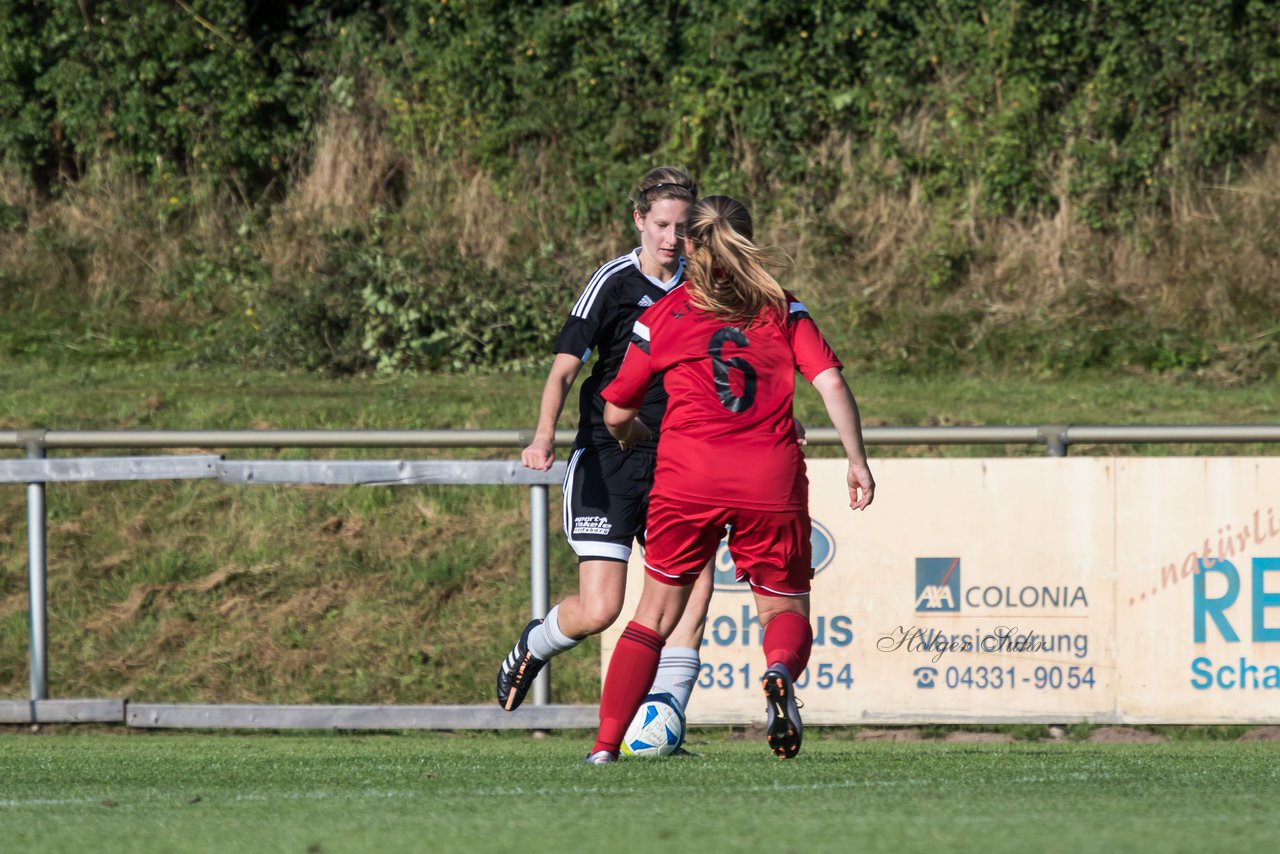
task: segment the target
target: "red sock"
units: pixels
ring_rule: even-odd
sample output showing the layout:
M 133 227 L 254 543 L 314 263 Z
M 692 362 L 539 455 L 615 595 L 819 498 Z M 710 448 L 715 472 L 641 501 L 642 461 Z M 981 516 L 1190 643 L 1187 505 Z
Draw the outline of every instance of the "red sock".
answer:
M 591 752 L 606 750 L 616 754 L 624 734 L 650 687 L 658 667 L 661 650 L 666 640 L 658 633 L 632 621 L 624 629 L 611 658 L 600 703 L 600 726 L 596 743 Z
M 763 642 L 766 665 L 783 664 L 788 670 L 793 679 L 798 679 L 807 665 L 812 647 L 813 635 L 809 621 L 805 616 L 797 612 L 786 611 L 778 614 L 771 619 L 765 630 Z

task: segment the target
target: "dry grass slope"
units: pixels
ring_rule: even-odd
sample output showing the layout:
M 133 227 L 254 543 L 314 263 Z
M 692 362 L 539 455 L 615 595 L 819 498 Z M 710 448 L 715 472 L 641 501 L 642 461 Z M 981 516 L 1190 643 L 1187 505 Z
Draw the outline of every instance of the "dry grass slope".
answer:
M 98 485 L 58 488 L 49 526 L 49 639 L 50 695 L 58 697 L 116 696 L 164 702 L 391 703 L 483 703 L 491 699 L 493 670 L 475 662 L 498 662 L 528 607 L 528 516 L 521 491 L 467 487 L 388 490 L 342 495 L 343 490 L 235 490 L 202 484 Z M 11 641 L 0 652 L 0 697 L 27 695 L 26 638 L 25 539 L 19 534 L 0 547 L 0 623 Z M 587 701 L 598 677 L 595 657 L 584 651 L 557 672 L 558 699 Z M 0 517 L 16 522 L 9 531 L 22 531 L 22 493 L 5 491 Z

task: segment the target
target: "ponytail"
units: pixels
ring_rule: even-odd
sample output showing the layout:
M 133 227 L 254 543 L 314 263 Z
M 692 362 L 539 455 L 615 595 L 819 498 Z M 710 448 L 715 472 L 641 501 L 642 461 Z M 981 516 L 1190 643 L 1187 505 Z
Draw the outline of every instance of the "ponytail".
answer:
M 726 321 L 749 326 L 772 308 L 784 319 L 788 304 L 783 289 L 765 267 L 771 263 L 770 253 L 752 243 L 753 227 L 750 214 L 744 205 L 728 196 L 710 196 L 696 202 L 689 211 L 686 233 L 693 245 L 688 258 L 691 304 Z

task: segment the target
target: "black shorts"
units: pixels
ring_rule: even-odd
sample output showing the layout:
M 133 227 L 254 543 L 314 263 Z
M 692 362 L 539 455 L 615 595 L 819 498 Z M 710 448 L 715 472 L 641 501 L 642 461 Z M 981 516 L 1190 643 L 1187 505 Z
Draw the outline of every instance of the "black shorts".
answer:
M 623 450 L 615 444 L 574 448 L 569 460 L 564 485 L 564 529 L 569 542 L 581 561 L 605 559 L 625 562 L 629 559 L 633 540 L 643 541 L 644 527 L 657 452 L 647 449 Z

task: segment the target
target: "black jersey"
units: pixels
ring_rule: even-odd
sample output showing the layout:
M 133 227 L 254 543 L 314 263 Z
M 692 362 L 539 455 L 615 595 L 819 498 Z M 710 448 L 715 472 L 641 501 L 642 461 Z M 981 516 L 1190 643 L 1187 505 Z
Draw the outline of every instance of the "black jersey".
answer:
M 603 264 L 590 279 L 571 311 L 555 342 L 555 352 L 574 355 L 587 363 L 593 350 L 597 352 L 597 360 L 590 375 L 581 386 L 579 402 L 579 428 L 575 444 L 584 447 L 595 444 L 615 442 L 603 422 L 604 401 L 600 392 L 617 374 L 627 350 L 634 322 L 644 311 L 683 280 L 684 260 L 669 281 L 660 282 L 644 274 L 639 268 L 638 249 Z M 660 376 L 648 389 L 639 417 L 655 433 L 648 445 L 656 448 L 657 433 L 668 401 Z

